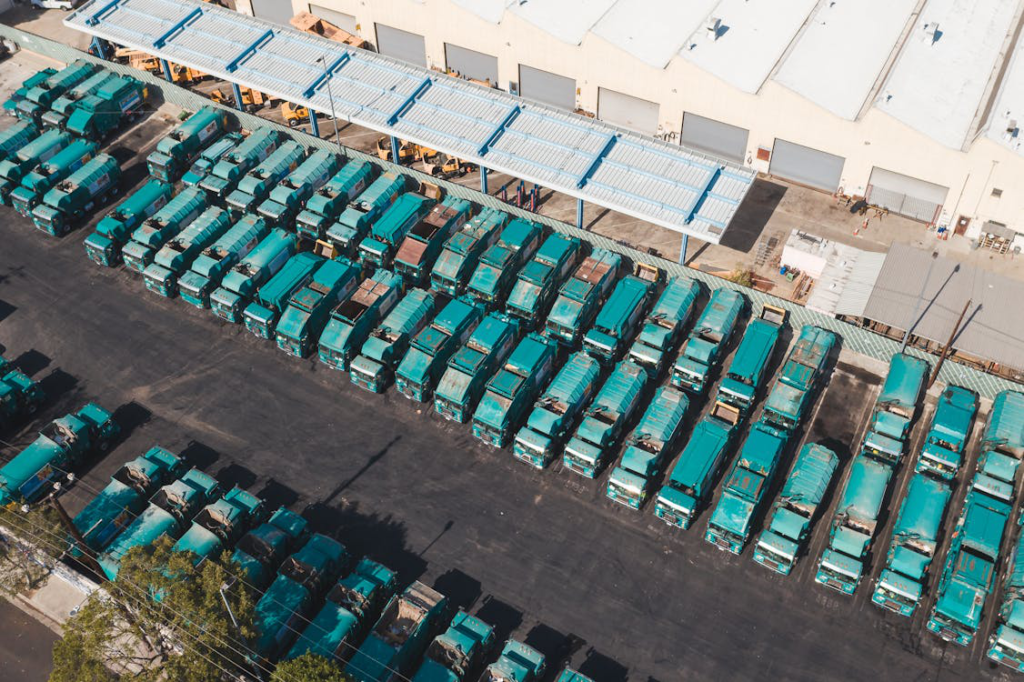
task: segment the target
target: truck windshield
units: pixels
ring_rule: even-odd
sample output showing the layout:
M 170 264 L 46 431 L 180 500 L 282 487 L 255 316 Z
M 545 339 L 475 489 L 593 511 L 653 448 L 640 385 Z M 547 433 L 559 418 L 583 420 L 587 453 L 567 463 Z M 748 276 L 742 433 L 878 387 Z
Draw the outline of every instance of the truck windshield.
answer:
M 427 652 L 427 657 L 449 669 L 454 669 L 461 668 L 464 661 L 465 653 L 446 642 L 435 639 L 430 645 Z
M 367 600 L 365 596 L 359 592 L 343 585 L 339 584 L 332 589 L 327 598 L 328 600 L 345 608 L 351 611 L 361 612 L 365 603 Z
M 268 563 L 274 554 L 273 548 L 269 543 L 255 535 L 247 534 L 239 542 L 236 546 L 236 549 L 256 559 L 259 563 L 264 564 Z
M 157 492 L 151 500 L 151 504 L 171 514 L 177 518 L 181 516 L 187 502 L 178 492 L 164 488 Z
M 75 434 L 58 422 L 52 422 L 40 432 L 42 436 L 63 447 L 70 445 L 76 438 Z
M 148 484 L 150 480 L 141 470 L 135 467 L 126 465 L 116 472 L 113 479 L 129 487 L 143 490 Z
M 289 557 L 282 566 L 279 573 L 287 577 L 300 584 L 306 585 L 310 580 L 316 577 L 316 570 L 312 567 L 304 563 L 297 560 L 293 557 Z

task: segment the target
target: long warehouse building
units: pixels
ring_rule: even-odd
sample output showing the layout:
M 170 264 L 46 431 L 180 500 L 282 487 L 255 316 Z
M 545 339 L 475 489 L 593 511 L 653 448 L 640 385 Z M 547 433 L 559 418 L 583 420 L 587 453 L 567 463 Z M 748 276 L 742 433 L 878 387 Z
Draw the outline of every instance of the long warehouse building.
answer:
M 294 13 L 307 11 L 359 36 L 385 55 L 466 77 L 533 99 L 711 153 L 754 170 L 830 192 L 864 197 L 873 205 L 947 229 L 1001 253 L 1024 247 L 1024 155 L 1019 128 L 1024 120 L 1024 40 L 1020 40 L 1024 0 L 568 0 L 290 0 L 234 0 L 236 10 L 286 24 Z

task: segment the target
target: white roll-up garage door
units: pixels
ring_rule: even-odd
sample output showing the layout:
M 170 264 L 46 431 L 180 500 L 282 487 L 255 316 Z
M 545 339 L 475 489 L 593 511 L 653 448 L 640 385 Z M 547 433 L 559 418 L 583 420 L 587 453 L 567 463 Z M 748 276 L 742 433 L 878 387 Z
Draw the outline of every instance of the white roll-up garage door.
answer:
M 776 138 L 770 162 L 769 172 L 773 175 L 834 193 L 839 186 L 845 161 L 842 157 Z
M 376 23 L 377 49 L 380 54 L 396 58 L 418 66 L 426 67 L 425 43 L 424 36 Z
M 927 182 L 913 177 L 874 167 L 872 171 L 866 193 L 866 200 L 871 204 L 883 207 L 892 212 L 932 224 L 938 217 L 948 192 L 948 188 L 937 184 Z
M 597 115 L 600 120 L 634 130 L 649 135 L 654 135 L 657 131 L 659 116 L 659 105 L 655 103 L 599 86 L 598 110 Z
M 446 59 L 446 65 L 449 70 L 455 71 L 466 78 L 481 81 L 488 81 L 492 84 L 497 84 L 498 74 L 498 61 L 496 57 L 455 45 L 447 43 L 445 45 Z
M 357 35 L 357 22 L 355 16 L 327 8 L 316 4 L 310 3 L 309 8 L 310 13 L 354 35 Z
M 742 163 L 745 159 L 749 134 L 747 129 L 727 124 L 716 120 L 685 112 L 683 117 L 682 132 L 680 140 L 682 145 L 712 154 L 727 159 Z
M 574 79 L 548 72 L 521 64 L 519 70 L 520 83 L 519 92 L 523 97 L 541 102 L 557 107 L 574 111 L 576 104 L 576 85 Z
M 285 25 L 290 25 L 289 22 L 293 15 L 291 3 L 287 1 L 277 0 L 252 0 L 252 8 L 255 17 L 266 20 Z

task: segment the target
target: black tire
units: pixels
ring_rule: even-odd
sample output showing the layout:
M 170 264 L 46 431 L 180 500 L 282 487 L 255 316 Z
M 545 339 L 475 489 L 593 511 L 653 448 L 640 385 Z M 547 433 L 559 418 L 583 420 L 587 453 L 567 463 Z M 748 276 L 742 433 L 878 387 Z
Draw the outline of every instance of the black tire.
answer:
M 291 128 L 295 128 L 298 124 L 298 120 L 296 119 L 290 119 L 288 122 L 288 126 Z

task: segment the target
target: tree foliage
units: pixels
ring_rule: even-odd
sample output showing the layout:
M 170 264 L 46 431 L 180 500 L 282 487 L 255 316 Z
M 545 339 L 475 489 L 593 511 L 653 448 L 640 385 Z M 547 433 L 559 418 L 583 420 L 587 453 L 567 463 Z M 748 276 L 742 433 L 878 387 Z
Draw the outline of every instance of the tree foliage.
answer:
M 322 656 L 312 653 L 307 653 L 297 658 L 279 663 L 270 679 L 273 682 L 349 682 L 353 679 L 343 672 L 340 665 Z
M 184 682 L 207 682 L 220 679 L 224 672 L 235 674 L 250 671 L 245 642 L 251 641 L 255 633 L 253 626 L 254 601 L 248 590 L 237 584 L 223 590 L 239 627 L 233 624 L 221 594 L 222 586 L 230 585 L 239 569 L 236 565 L 225 566 L 227 561 L 204 561 L 196 568 L 193 553 L 171 552 L 172 541 L 165 536 L 152 545 L 132 548 L 122 558 L 117 580 L 107 584 L 105 593 L 94 595 L 83 609 L 70 620 L 67 627 L 73 636 L 67 644 L 55 649 L 55 673 L 58 663 L 103 661 L 116 671 L 129 672 L 140 682 L 172 680 Z M 78 679 L 52 677 L 51 682 Z
M 41 539 L 32 549 L 11 537 L 0 535 L 0 592 L 10 595 L 37 588 L 49 573 L 49 569 L 41 564 L 36 555 L 43 551 L 51 556 L 59 556 L 61 548 L 56 546 L 63 534 L 55 510 L 49 507 L 37 506 L 26 513 L 19 510 L 0 508 L 0 525 L 5 527 L 24 537 L 37 537 Z

